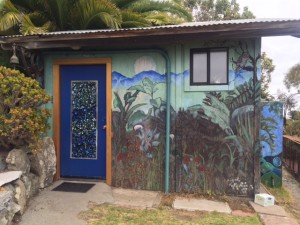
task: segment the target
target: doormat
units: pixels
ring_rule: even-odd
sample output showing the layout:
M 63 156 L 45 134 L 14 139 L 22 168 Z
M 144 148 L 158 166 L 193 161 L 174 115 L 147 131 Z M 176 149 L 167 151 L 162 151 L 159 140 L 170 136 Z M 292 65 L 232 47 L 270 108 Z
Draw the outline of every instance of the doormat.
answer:
M 88 191 L 96 184 L 88 183 L 77 183 L 67 182 L 63 182 L 63 183 L 51 190 L 53 191 L 70 192 L 86 193 Z

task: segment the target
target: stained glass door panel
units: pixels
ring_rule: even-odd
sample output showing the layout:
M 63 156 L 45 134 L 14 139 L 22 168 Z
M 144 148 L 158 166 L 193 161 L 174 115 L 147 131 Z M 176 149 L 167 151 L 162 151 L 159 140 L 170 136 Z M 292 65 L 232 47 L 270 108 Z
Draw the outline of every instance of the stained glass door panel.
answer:
M 106 170 L 105 130 L 103 128 L 106 124 L 106 69 L 105 65 L 67 65 L 60 67 L 61 87 L 61 150 L 61 177 L 68 177 L 97 178 L 105 178 Z

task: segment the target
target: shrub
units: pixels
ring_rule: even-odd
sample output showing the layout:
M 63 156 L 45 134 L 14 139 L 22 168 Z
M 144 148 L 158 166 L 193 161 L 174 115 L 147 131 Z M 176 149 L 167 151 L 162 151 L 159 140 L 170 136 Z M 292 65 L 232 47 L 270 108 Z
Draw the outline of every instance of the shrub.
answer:
M 49 127 L 48 120 L 50 116 L 50 111 L 43 106 L 46 103 L 50 100 L 50 96 L 47 95 L 44 89 L 42 89 L 37 81 L 26 76 L 19 71 L 0 66 L 0 149 L 10 149 L 14 147 L 28 147 L 33 150 L 36 147 L 41 135 L 45 133 Z

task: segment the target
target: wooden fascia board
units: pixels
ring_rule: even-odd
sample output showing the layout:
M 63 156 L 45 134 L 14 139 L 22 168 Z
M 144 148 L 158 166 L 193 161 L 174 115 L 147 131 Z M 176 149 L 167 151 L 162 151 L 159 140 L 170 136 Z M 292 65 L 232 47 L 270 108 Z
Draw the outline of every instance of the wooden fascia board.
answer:
M 113 31 L 94 33 L 84 33 L 68 34 L 50 35 L 30 36 L 12 37 L 2 38 L 2 41 L 9 43 L 14 43 L 22 45 L 25 47 L 26 45 L 33 49 L 43 48 L 38 44 L 45 42 L 51 43 L 52 42 L 58 47 L 67 47 L 70 42 L 75 41 L 79 41 L 79 42 L 91 40 L 107 41 L 122 40 L 122 42 L 129 40 L 147 40 L 147 39 L 155 41 L 159 39 L 167 39 L 173 42 L 183 39 L 202 38 L 200 39 L 209 38 L 245 38 L 269 36 L 280 36 L 287 35 L 300 36 L 300 22 L 290 22 L 285 22 L 261 23 L 261 22 L 245 24 L 223 24 L 211 26 L 191 27 L 184 27 L 156 29 L 129 30 Z

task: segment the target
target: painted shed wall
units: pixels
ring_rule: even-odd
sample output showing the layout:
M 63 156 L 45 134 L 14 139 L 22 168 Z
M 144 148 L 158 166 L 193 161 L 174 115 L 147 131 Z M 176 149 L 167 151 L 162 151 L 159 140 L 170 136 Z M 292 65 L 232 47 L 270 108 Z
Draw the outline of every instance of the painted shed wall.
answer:
M 171 128 L 170 185 L 171 191 L 183 192 L 208 191 L 238 195 L 252 195 L 254 190 L 254 175 L 255 147 L 258 134 L 257 125 L 260 117 L 256 114 L 256 105 L 260 98 L 260 65 L 259 61 L 260 47 L 260 39 L 241 41 L 210 41 L 166 46 L 162 47 L 169 55 L 171 63 Z M 164 190 L 164 176 L 166 121 L 165 113 L 166 105 L 166 61 L 159 52 L 143 50 L 135 51 L 94 52 L 85 53 L 81 52 L 45 53 L 46 89 L 51 96 L 53 88 L 52 64 L 54 60 L 69 58 L 88 58 L 103 57 L 112 59 L 113 125 L 113 141 L 112 170 L 113 185 L 128 188 L 156 190 Z M 190 48 L 209 48 L 212 47 L 229 47 L 229 84 L 214 86 L 189 86 L 190 62 Z M 52 109 L 52 103 L 47 106 Z M 54 132 L 50 131 L 49 136 Z
M 261 179 L 262 183 L 270 187 L 282 187 L 282 162 L 283 140 L 283 102 L 261 102 L 261 128 L 260 132 L 261 148 L 261 159 L 260 163 L 261 171 Z

